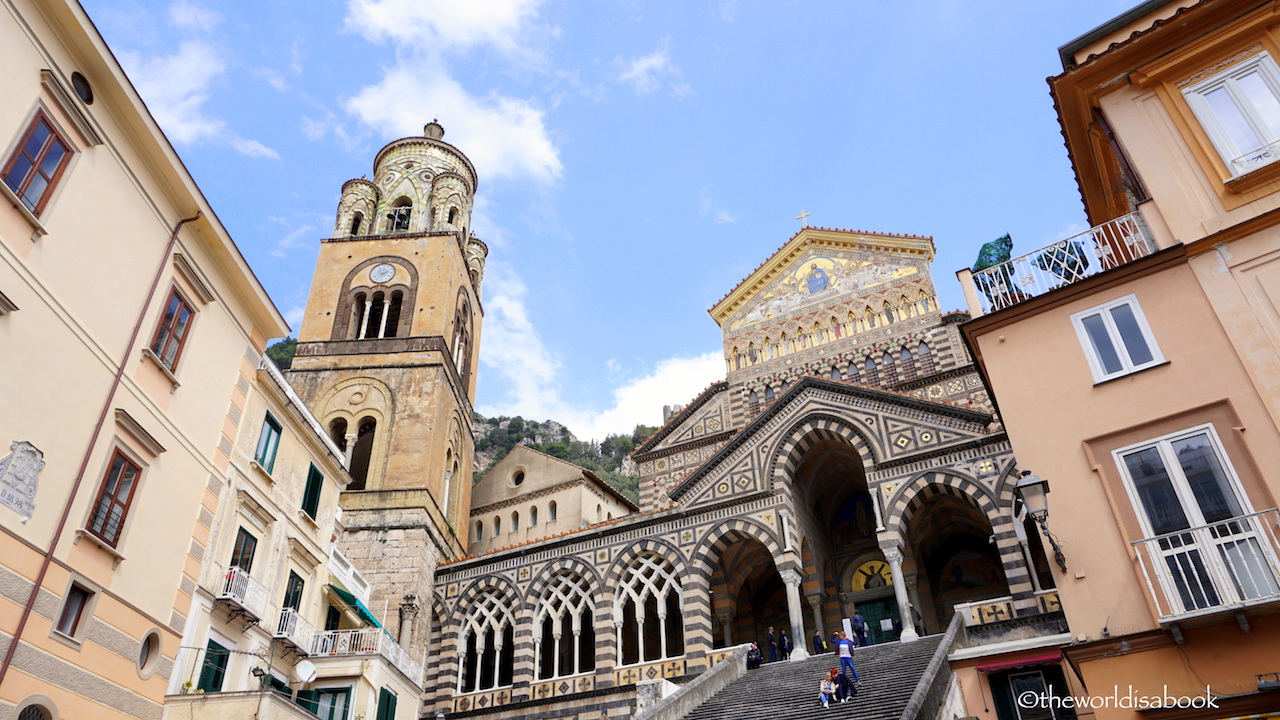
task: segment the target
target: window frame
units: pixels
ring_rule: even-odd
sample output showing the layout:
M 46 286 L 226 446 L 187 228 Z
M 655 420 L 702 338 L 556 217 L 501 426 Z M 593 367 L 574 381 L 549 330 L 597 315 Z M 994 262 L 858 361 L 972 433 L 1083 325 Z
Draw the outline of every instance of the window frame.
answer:
M 1265 49 L 1181 90 L 1181 94 L 1232 178 L 1240 177 L 1280 159 L 1280 147 L 1267 151 L 1266 149 L 1280 142 L 1280 128 L 1272 129 L 1259 113 L 1251 96 L 1246 96 L 1238 81 L 1242 77 L 1257 72 L 1265 85 L 1271 92 L 1273 100 L 1280 104 L 1280 67 Z M 1224 88 L 1251 131 L 1262 144 L 1256 148 L 1238 148 L 1217 112 L 1207 99 L 1208 94 Z M 1236 162 L 1249 155 L 1268 156 L 1267 160 L 1259 164 L 1238 166 Z
M 317 520 L 320 497 L 323 488 L 324 474 L 311 462 L 308 472 L 300 509 L 305 514 L 313 521 Z
M 238 567 L 247 574 L 251 574 L 253 560 L 258 542 L 258 538 L 250 532 L 243 526 L 239 526 L 232 550 L 229 562 L 229 567 Z M 247 538 L 251 542 L 241 543 L 243 538 Z M 242 555 L 246 554 L 245 545 L 247 545 L 247 561 Z
M 268 475 L 272 473 L 277 456 L 283 432 L 282 425 L 270 412 L 266 410 L 254 453 L 254 460 Z M 264 440 L 271 440 L 267 434 L 267 430 L 271 430 L 274 436 L 274 440 L 269 449 L 264 448 Z
M 1070 319 L 1096 385 L 1167 363 L 1135 294 L 1129 294 L 1072 314 Z M 1130 308 L 1138 329 L 1152 356 L 1149 361 L 1138 363 L 1133 361 L 1130 349 L 1115 325 L 1111 310 L 1125 305 Z M 1109 340 L 1121 364 L 1121 368 L 1113 372 L 1106 371 L 1085 325 L 1083 320 L 1096 315 L 1101 317 Z
M 82 582 L 72 579 L 69 583 L 62 597 L 57 617 L 54 622 L 52 631 L 57 637 L 74 641 L 79 644 L 85 633 L 88 622 L 92 617 L 93 608 L 97 595 L 95 590 Z M 79 605 L 74 612 L 74 617 L 69 616 L 73 595 L 80 598 Z
M 197 313 L 194 305 L 175 283 L 162 306 L 155 330 L 148 348 L 159 364 L 174 374 L 181 360 L 186 343 L 190 337 Z M 188 316 L 181 335 L 177 340 L 177 346 L 171 361 L 166 360 L 167 349 L 174 340 L 175 334 L 171 326 L 177 324 L 178 313 L 184 308 L 188 311 Z M 166 322 L 170 307 L 176 300 L 179 304 L 172 323 Z M 162 347 L 156 348 L 161 341 L 161 333 L 167 329 L 169 330 Z
M 0 181 L 20 202 L 32 216 L 39 218 L 46 209 L 68 167 L 78 150 L 44 107 L 38 105 L 28 121 L 23 131 L 0 167 Z M 16 186 L 10 185 L 8 176 L 20 158 L 26 155 L 25 150 L 27 144 L 33 136 L 38 126 L 43 123 L 49 130 L 50 136 L 38 151 L 38 159 L 42 162 L 34 162 L 28 173 Z M 36 173 L 43 175 L 40 168 L 52 140 L 56 140 L 65 148 L 65 152 L 51 176 L 47 176 L 47 182 L 36 203 L 30 203 L 25 193 Z
M 195 689 L 204 693 L 222 692 L 228 670 L 229 662 L 234 646 L 225 646 L 218 640 L 208 637 L 203 658 L 200 663 Z M 211 664 L 210 659 L 216 649 L 218 651 L 216 656 L 221 659 L 221 663 Z M 210 671 L 208 687 L 206 687 L 206 670 Z M 216 683 L 212 682 L 216 674 Z
M 133 500 L 137 496 L 143 473 L 143 464 L 126 452 L 120 445 L 113 447 L 98 491 L 90 506 L 85 530 L 102 542 L 112 548 L 118 548 Z M 96 518 L 100 507 L 107 496 L 108 483 L 111 479 L 117 458 L 123 460 L 122 474 L 125 466 L 132 466 L 135 470 L 127 498 L 123 503 L 118 503 L 119 482 L 117 478 L 116 490 L 112 492 L 108 511 L 117 504 L 122 504 L 120 517 L 113 535 L 109 537 L 106 531 L 107 518 L 102 519 L 102 527 L 95 527 L 98 523 Z
M 281 610 L 292 609 L 296 612 L 300 613 L 305 599 L 306 581 L 301 575 L 291 568 L 288 574 L 285 585 L 285 592 L 281 602 Z

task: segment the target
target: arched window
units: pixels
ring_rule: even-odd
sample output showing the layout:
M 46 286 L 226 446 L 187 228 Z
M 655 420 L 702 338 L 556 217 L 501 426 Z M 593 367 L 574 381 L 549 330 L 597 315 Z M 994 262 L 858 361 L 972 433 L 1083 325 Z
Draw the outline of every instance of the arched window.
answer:
M 756 405 L 759 401 L 759 397 L 756 391 L 751 391 L 748 398 L 749 405 Z
M 593 606 L 587 580 L 579 575 L 561 571 L 552 581 L 541 599 L 534 621 L 535 635 L 535 678 L 546 679 L 588 672 L 595 670 L 595 645 Z
M 646 553 L 635 560 L 622 575 L 615 598 L 614 617 L 619 619 L 617 645 L 620 649 L 621 664 L 625 665 L 676 657 L 684 654 L 682 602 L 682 589 L 674 567 L 668 560 L 654 553 Z
M 918 347 L 917 356 L 920 375 L 927 375 L 932 373 L 935 368 L 935 360 L 927 343 L 922 341 Z
M 898 363 L 899 375 L 902 380 L 909 380 L 914 379 L 917 375 L 917 369 L 911 353 L 909 349 L 904 347 L 901 352 Z
M 538 509 L 536 505 L 531 507 L 530 512 L 530 518 L 529 527 L 531 528 L 535 527 L 538 523 Z
M 351 329 L 346 339 L 361 339 L 363 336 L 363 322 L 366 315 L 368 302 L 366 292 L 359 292 L 353 297 L 352 308 Z
M 348 424 L 345 418 L 339 417 L 333 419 L 329 425 L 329 435 L 331 439 L 340 450 L 345 453 L 347 446 L 347 440 L 346 436 Z
M 603 509 L 601 505 L 597 503 L 596 514 L 596 522 L 599 522 L 603 520 Z
M 520 527 L 519 512 L 514 510 L 511 514 L 511 532 L 513 533 L 518 531 Z
M 482 691 L 512 685 L 514 672 L 514 622 L 510 611 L 501 593 L 495 588 L 488 588 L 474 601 L 463 623 L 460 646 L 463 650 L 458 690 L 462 692 Z
M 475 526 L 475 541 L 482 540 L 484 536 L 483 521 L 477 519 Z
M 463 298 L 455 314 L 454 323 L 453 352 L 454 367 L 457 372 L 464 386 L 469 382 L 470 346 L 470 337 L 471 315 L 467 301 Z
M 549 522 L 553 522 L 557 520 L 557 504 L 555 501 L 551 501 L 548 508 L 549 514 Z
M 495 516 L 493 520 L 494 528 L 494 537 L 497 538 L 501 533 L 501 519 L 499 516 Z
M 392 292 L 390 301 L 387 308 L 385 320 L 383 325 L 384 331 L 380 337 L 391 338 L 397 337 L 398 327 L 400 320 L 402 309 L 403 295 L 402 291 L 397 290 Z
M 833 366 L 830 374 L 830 378 L 834 380 L 841 380 L 841 374 L 839 368 Z
M 412 200 L 407 197 L 402 196 L 393 203 L 387 215 L 387 232 L 398 232 L 410 230 L 410 226 L 412 213 Z
M 363 292 L 356 293 L 353 303 L 353 314 L 355 318 L 355 339 L 373 339 L 397 336 L 403 294 L 400 290 L 393 292 L 389 301 L 384 291 L 376 291 L 369 297 Z
M 880 387 L 880 378 L 876 364 L 872 358 L 867 357 L 864 367 L 864 381 L 867 386 Z
M 458 209 L 455 207 L 451 207 L 448 214 L 447 219 L 447 223 L 451 225 L 456 224 L 458 217 Z
M 895 368 L 895 364 L 892 357 L 886 352 L 882 358 L 880 375 L 882 384 L 885 386 L 891 385 L 897 381 L 897 373 Z
M 359 236 L 363 228 L 364 215 L 360 212 L 355 212 L 353 216 L 349 231 L 349 234 L 353 236 Z
M 770 401 L 775 400 L 776 394 L 772 386 L 767 386 L 765 389 L 764 397 L 766 401 Z
M 377 423 L 375 418 L 367 417 L 359 421 L 356 441 L 351 453 L 350 470 L 352 481 L 348 486 L 347 490 L 362 490 L 366 487 Z
M 442 492 L 442 512 L 447 516 L 450 511 L 452 504 L 452 483 L 458 472 L 458 464 L 456 460 L 449 462 L 452 455 L 451 448 L 447 450 L 446 461 L 446 469 L 444 474 Z

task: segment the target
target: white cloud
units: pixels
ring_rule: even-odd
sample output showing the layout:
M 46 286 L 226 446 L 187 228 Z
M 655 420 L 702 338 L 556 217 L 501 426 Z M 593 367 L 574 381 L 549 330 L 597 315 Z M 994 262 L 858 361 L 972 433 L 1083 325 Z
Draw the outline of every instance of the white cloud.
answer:
M 711 196 L 709 188 L 704 187 L 700 192 L 699 201 L 699 212 L 702 217 L 710 218 L 716 224 L 731 224 L 737 222 L 740 216 L 719 205 Z
M 603 439 L 607 434 L 628 432 L 637 424 L 657 425 L 661 423 L 662 404 L 686 404 L 710 384 L 724 376 L 723 360 L 718 352 L 661 360 L 648 375 L 620 382 L 612 391 L 612 406 L 599 412 L 572 407 L 563 399 L 561 387 L 563 364 L 558 356 L 543 343 L 529 317 L 525 302 L 527 288 L 513 268 L 505 263 L 494 261 L 487 264 L 485 284 L 486 312 L 481 358 L 487 372 L 499 375 L 510 389 L 501 401 L 477 409 L 483 416 L 515 415 L 538 420 L 553 419 L 563 423 L 581 439 Z M 614 359 L 606 361 L 605 370 L 611 378 L 619 376 L 621 368 Z
M 379 82 L 363 89 L 346 103 L 346 109 L 387 137 L 420 134 L 427 119 L 438 118 L 449 134 L 446 139 L 465 150 L 468 157 L 491 178 L 531 178 L 545 182 L 559 178 L 562 168 L 558 150 L 551 140 L 544 123 L 544 113 L 523 100 L 497 95 L 481 98 L 473 97 L 455 80 L 444 73 L 426 72 L 406 61 L 387 71 Z
M 662 40 L 656 50 L 650 54 L 628 60 L 618 60 L 623 67 L 618 76 L 619 80 L 632 86 L 636 93 L 643 95 L 652 93 L 669 84 L 671 94 L 678 99 L 693 94 L 692 86 L 682 80 L 682 71 L 671 59 L 669 48 L 671 39 L 667 37 Z
M 209 9 L 187 0 L 178 0 L 170 6 L 169 15 L 169 21 L 171 25 L 181 28 L 191 28 L 205 30 L 213 29 L 222 19 L 219 14 Z
M 294 227 L 295 224 L 283 218 L 272 217 L 268 220 L 288 228 L 293 227 L 278 241 L 270 253 L 277 258 L 285 258 L 289 255 L 289 251 L 298 246 L 311 234 L 316 233 L 316 228 L 308 224 L 300 224 Z
M 458 2 L 454 0 L 350 0 L 345 26 L 372 42 L 391 41 L 400 45 L 451 51 L 487 46 L 509 55 L 523 55 L 529 53 L 529 46 L 524 41 L 542 0 L 486 0 L 482 2 Z
M 241 137 L 227 127 L 225 121 L 209 116 L 205 106 L 209 98 L 209 89 L 215 79 L 225 71 L 226 64 L 215 46 L 205 41 L 189 40 L 183 42 L 174 55 L 146 58 L 127 52 L 120 53 L 120 59 L 151 113 L 169 138 L 180 144 L 197 144 L 207 142 L 230 147 L 250 157 L 280 158 L 277 152 L 259 142 Z
M 305 305 L 293 305 L 282 312 L 283 316 L 291 329 L 293 334 L 296 334 L 302 323 L 305 312 Z
M 346 110 L 386 137 L 418 134 L 426 121 L 437 117 L 451 134 L 447 139 L 461 147 L 487 177 L 525 179 L 548 182 L 558 178 L 562 170 L 559 152 L 546 128 L 543 111 L 527 100 L 492 92 L 487 95 L 472 95 L 452 76 L 447 56 L 479 48 L 496 51 L 518 72 L 543 62 L 536 44 L 557 35 L 557 30 L 536 25 L 539 0 L 495 0 L 461 3 L 450 0 L 349 0 L 346 27 L 373 43 L 392 42 L 398 50 L 396 63 L 375 83 L 365 87 L 345 103 Z

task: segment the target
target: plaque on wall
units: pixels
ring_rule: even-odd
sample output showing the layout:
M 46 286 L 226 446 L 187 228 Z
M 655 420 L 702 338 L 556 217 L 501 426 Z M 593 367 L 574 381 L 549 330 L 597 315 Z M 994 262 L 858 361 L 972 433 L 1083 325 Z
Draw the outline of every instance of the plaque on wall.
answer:
M 35 507 L 34 498 L 38 485 L 37 480 L 39 471 L 45 466 L 42 452 L 26 441 L 16 441 L 11 444 L 9 454 L 0 459 L 0 503 L 12 509 L 20 515 L 25 523 L 32 515 Z

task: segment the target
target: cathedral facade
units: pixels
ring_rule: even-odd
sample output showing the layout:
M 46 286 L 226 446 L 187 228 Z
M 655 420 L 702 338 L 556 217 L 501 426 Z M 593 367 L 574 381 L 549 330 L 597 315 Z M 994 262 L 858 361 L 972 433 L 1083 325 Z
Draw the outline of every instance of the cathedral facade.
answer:
M 344 550 L 371 580 L 375 605 L 400 608 L 397 636 L 426 666 L 424 713 L 467 717 L 624 717 L 635 709 L 637 682 L 701 673 L 743 642 L 762 639 L 770 626 L 787 629 L 801 658 L 815 633 L 824 639 L 857 609 L 870 621 L 872 641 L 907 640 L 944 630 L 957 603 L 1006 596 L 987 611 L 1021 617 L 1045 611 L 1043 555 L 1015 510 L 1016 461 L 957 330 L 967 314 L 939 312 L 930 272 L 932 238 L 804 227 L 709 311 L 722 333 L 727 375 L 691 401 L 633 453 L 641 486 L 639 511 L 583 515 L 575 526 L 556 533 L 525 530 L 514 547 L 465 535 L 485 525 L 469 522 L 474 369 L 483 312 L 480 291 L 486 247 L 467 232 L 477 178 L 470 163 L 434 123 L 421 136 L 396 140 L 377 154 L 374 177 L 345 184 L 332 238 L 324 241 L 291 380 L 350 461 L 353 484 L 343 497 Z M 526 467 L 514 466 L 486 484 L 485 507 L 521 507 L 533 521 L 546 481 L 525 482 Z M 556 518 L 554 502 L 541 515 Z

